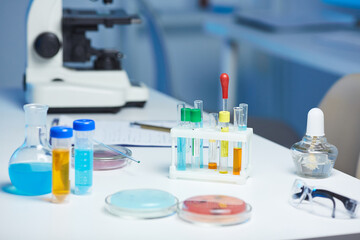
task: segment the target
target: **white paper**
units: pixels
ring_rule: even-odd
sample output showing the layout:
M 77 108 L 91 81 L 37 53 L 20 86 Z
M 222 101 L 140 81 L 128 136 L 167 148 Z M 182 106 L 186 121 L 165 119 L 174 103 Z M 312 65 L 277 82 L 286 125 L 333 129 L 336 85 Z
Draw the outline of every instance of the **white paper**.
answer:
M 96 127 L 94 138 L 95 139 L 106 144 L 117 144 L 131 146 L 148 146 L 146 147 L 154 146 L 171 147 L 171 140 L 170 133 L 159 131 L 153 130 L 143 129 L 139 126 L 133 125 L 128 121 L 101 121 L 103 120 L 94 122 Z M 61 116 L 59 119 L 59 125 L 72 126 L 73 119 L 66 116 Z M 163 123 L 160 121 L 147 121 L 148 124 L 152 123 L 159 126 L 170 126 L 169 120 Z M 173 127 L 177 123 L 173 120 Z

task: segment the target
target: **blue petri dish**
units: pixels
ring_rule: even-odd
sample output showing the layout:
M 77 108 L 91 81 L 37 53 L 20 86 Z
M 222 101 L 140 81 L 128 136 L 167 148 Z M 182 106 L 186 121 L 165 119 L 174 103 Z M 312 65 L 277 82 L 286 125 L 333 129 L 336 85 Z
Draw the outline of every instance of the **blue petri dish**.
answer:
M 111 213 L 118 216 L 126 218 L 145 219 L 160 218 L 168 216 L 174 214 L 177 210 L 178 199 L 171 194 L 165 191 L 154 189 L 132 189 L 130 190 L 126 190 L 115 193 L 106 197 L 105 201 L 106 205 L 106 209 Z

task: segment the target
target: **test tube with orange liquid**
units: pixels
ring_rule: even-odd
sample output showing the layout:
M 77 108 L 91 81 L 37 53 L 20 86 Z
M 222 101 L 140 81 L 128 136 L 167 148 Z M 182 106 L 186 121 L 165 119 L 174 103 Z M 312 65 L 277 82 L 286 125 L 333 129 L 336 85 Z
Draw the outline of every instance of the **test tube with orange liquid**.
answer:
M 218 155 L 218 141 L 216 140 L 210 139 L 209 142 L 209 147 L 208 164 L 208 168 L 211 169 L 217 169 Z M 210 113 L 210 128 L 213 128 L 211 129 L 216 130 L 218 125 L 218 113 Z
M 73 134 L 72 128 L 59 126 L 51 127 L 50 134 L 52 141 L 52 188 L 53 202 L 60 203 L 64 202 L 67 198 L 70 193 L 70 173 L 69 175 L 70 168 L 71 146 L 71 141 Z
M 237 131 L 245 131 L 247 128 L 247 117 L 248 105 L 244 103 L 240 103 L 239 107 L 234 107 L 234 126 Z M 233 175 L 240 175 L 241 169 L 242 159 L 243 151 L 242 153 L 243 146 L 244 148 L 243 143 L 239 142 L 235 142 L 234 144 L 233 153 Z

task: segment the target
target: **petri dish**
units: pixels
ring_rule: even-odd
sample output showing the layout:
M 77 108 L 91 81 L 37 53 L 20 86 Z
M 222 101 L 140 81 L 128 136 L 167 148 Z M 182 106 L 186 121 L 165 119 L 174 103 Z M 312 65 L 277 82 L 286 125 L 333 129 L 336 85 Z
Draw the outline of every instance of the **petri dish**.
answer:
M 181 219 L 191 223 L 214 226 L 223 226 L 239 224 L 247 221 L 250 219 L 252 210 L 251 206 L 244 201 L 238 198 L 230 196 L 222 195 L 202 195 L 200 196 L 196 196 L 189 198 L 182 202 L 178 206 L 178 215 Z
M 147 219 L 160 218 L 172 215 L 177 212 L 178 199 L 171 194 L 165 191 L 154 189 L 129 189 L 131 190 L 126 190 L 115 193 L 106 197 L 105 201 L 106 205 L 106 209 L 111 213 L 118 216 L 125 218 L 143 219 Z
M 94 145 L 94 156 L 93 161 L 94 159 L 93 166 L 94 170 L 110 170 L 115 169 L 122 168 L 130 164 L 131 160 L 127 159 L 127 158 L 120 154 L 110 150 L 100 145 Z M 131 150 L 125 147 L 117 145 L 108 145 L 124 153 L 129 156 L 133 155 L 132 154 Z

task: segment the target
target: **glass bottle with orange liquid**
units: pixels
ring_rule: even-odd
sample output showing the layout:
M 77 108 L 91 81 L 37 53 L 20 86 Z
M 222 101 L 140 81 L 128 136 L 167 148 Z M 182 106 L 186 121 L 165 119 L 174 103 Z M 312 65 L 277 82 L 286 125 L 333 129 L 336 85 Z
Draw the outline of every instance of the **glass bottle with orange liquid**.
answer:
M 52 141 L 52 188 L 53 202 L 60 203 L 64 202 L 67 198 L 70 193 L 70 173 L 69 175 L 70 167 L 71 145 L 71 141 L 73 134 L 72 128 L 59 126 L 51 127 L 50 134 Z

